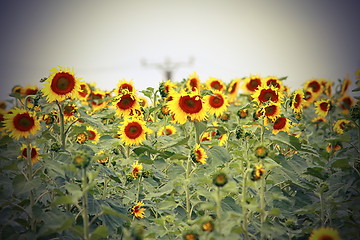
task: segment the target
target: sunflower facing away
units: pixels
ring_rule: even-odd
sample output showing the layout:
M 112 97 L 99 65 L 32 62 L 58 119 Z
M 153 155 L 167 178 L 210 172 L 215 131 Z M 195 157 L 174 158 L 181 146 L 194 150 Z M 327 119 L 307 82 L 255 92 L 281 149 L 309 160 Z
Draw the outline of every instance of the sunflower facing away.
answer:
M 139 164 L 138 161 L 134 161 L 136 162 L 132 165 L 133 170 L 132 168 L 132 175 L 134 179 L 135 177 L 135 179 L 139 177 L 139 173 L 141 173 L 143 168 L 142 163 Z
M 281 117 L 277 118 L 273 125 L 273 128 L 272 133 L 276 135 L 278 132 L 283 131 L 289 133 L 291 124 L 290 125 L 290 120 L 289 120 L 285 117 Z
M 135 216 L 137 218 L 144 218 L 145 212 L 144 214 L 145 210 L 146 209 L 141 207 L 145 204 L 144 203 L 140 201 L 141 202 L 139 202 L 131 208 L 131 214 Z
M 166 125 L 168 126 L 164 126 L 159 129 L 157 133 L 159 135 L 171 135 L 176 133 L 176 129 L 175 127 L 171 125 Z
M 120 128 L 118 132 L 119 135 L 123 142 L 127 145 L 138 145 L 142 143 L 146 138 L 146 134 L 152 132 L 151 128 L 146 127 L 146 123 L 144 120 L 133 118 L 127 118 L 122 124 L 119 128 Z
M 235 78 L 237 79 L 233 79 L 228 86 L 227 90 L 228 94 L 229 102 L 233 103 L 233 101 L 234 103 L 238 94 L 238 91 L 240 87 L 240 83 L 241 79 L 239 78 Z
M 8 113 L 4 115 L 4 130 L 8 132 L 10 132 L 9 136 L 18 140 L 21 137 L 27 138 L 31 135 L 37 134 L 36 133 L 39 129 L 40 131 L 40 125 L 39 121 L 33 112 L 28 112 L 25 110 L 17 108 L 14 108 Z
M 38 162 L 41 158 L 41 156 L 39 156 L 39 151 L 40 149 L 35 146 L 31 144 L 30 145 L 30 152 L 31 160 L 32 164 L 34 164 Z M 27 154 L 27 145 L 23 144 L 20 149 L 21 153 L 18 157 L 18 158 L 22 158 L 27 159 L 28 155 Z
M 293 109 L 294 113 L 300 113 L 302 111 L 304 102 L 304 93 L 302 89 L 298 89 L 292 94 L 290 107 Z
M 80 84 L 79 79 L 74 76 L 74 72 L 67 68 L 59 67 L 59 69 L 53 68 L 51 71 L 51 75 L 45 81 L 44 87 L 42 90 L 43 94 L 47 97 L 48 102 L 58 101 L 62 101 L 69 97 L 76 97 L 78 92 L 80 89 Z
M 197 91 L 194 91 L 190 93 L 186 93 L 184 90 L 180 93 L 173 92 L 171 101 L 168 101 L 167 105 L 170 111 L 174 116 L 174 121 L 180 124 L 186 123 L 188 116 L 193 121 L 198 120 L 196 121 L 201 121 L 207 118 L 206 110 L 203 101 Z
M 337 230 L 329 227 L 321 227 L 321 228 L 313 230 L 309 238 L 309 240 L 341 240 L 341 239 Z
M 329 98 L 328 100 L 320 100 L 315 102 L 314 104 L 315 108 L 315 112 L 320 116 L 325 118 L 328 113 L 330 109 L 331 105 Z
M 204 98 L 207 107 L 207 111 L 212 115 L 214 115 L 218 117 L 222 115 L 222 113 L 226 111 L 229 105 L 227 97 L 221 91 L 215 90 L 212 95 L 206 95 Z
M 283 93 L 279 91 L 274 87 L 273 86 L 269 87 L 260 87 L 262 86 L 258 87 L 252 95 L 252 98 L 259 104 L 263 104 L 269 101 L 271 101 L 275 103 L 280 102 L 282 102 L 283 94 Z
M 208 157 L 204 149 L 198 144 L 196 144 L 195 148 L 191 154 L 191 157 L 193 161 L 198 163 L 205 164 Z
M 86 128 L 88 137 L 87 138 L 87 139 L 96 144 L 99 141 L 100 137 L 100 136 L 97 130 L 89 126 L 87 127 Z

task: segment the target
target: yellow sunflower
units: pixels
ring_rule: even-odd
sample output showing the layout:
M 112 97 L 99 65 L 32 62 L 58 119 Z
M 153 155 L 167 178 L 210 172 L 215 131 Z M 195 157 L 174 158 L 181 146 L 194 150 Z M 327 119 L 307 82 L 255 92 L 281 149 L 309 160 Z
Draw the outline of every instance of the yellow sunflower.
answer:
M 261 164 L 257 164 L 256 166 L 255 164 L 255 169 L 252 171 L 251 176 L 251 180 L 256 181 L 260 179 L 266 171 L 263 165 Z
M 326 122 L 327 120 L 323 117 L 316 117 L 311 121 L 313 122 L 318 124 L 318 123 L 322 122 Z
M 349 114 L 349 112 L 351 108 L 352 106 L 353 108 L 354 102 L 354 101 L 352 97 L 345 95 L 343 96 L 342 97 L 338 99 L 338 105 L 339 105 L 341 109 L 343 114 Z
M 323 90 L 323 87 L 320 81 L 315 79 L 314 79 L 307 81 L 304 86 L 305 89 L 308 90 L 309 90 L 316 94 L 321 94 Z
M 144 108 L 148 107 L 149 103 L 148 104 L 148 99 L 146 97 L 140 96 L 138 98 L 139 102 L 139 105 Z
M 345 119 L 341 119 L 336 121 L 333 128 L 335 132 L 337 132 L 339 134 L 343 134 L 345 129 L 345 128 L 350 127 L 351 127 L 351 122 L 349 120 Z
M 241 79 L 240 78 L 236 78 L 231 81 L 227 89 L 229 102 L 231 103 L 235 102 L 240 87 L 240 83 Z
M 169 95 L 170 92 L 175 90 L 176 86 L 177 86 L 176 83 L 172 82 L 169 80 L 168 80 L 165 82 L 160 83 L 160 85 L 159 90 L 162 97 L 165 98 Z
M 212 141 L 211 140 L 212 137 L 210 132 L 203 132 L 202 136 L 201 134 L 200 142 L 208 141 Z
M 229 105 L 228 100 L 225 94 L 224 95 L 221 91 L 215 90 L 214 90 L 211 95 L 206 95 L 204 98 L 209 114 L 214 115 L 218 117 L 222 115 L 222 113 L 226 111 Z
M 21 92 L 23 96 L 24 94 L 24 96 L 31 95 L 35 95 L 38 91 L 38 87 L 34 85 L 30 85 L 25 87 L 24 87 Z
M 135 92 L 135 88 L 133 83 L 132 80 L 128 81 L 124 79 L 121 79 L 117 85 L 118 89 L 117 87 L 117 93 L 120 94 L 124 91 L 122 90 L 127 90 L 129 92 Z
M 313 230 L 309 238 L 309 240 L 341 240 L 341 239 L 337 230 L 329 227 L 321 227 L 321 228 Z
M 94 111 L 102 109 L 106 106 L 107 106 L 107 101 L 105 101 L 105 98 L 106 96 L 104 91 L 100 90 L 97 89 L 97 90 L 91 92 L 90 96 L 91 102 L 91 106 Z
M 348 89 L 352 82 L 349 77 L 350 76 L 346 76 L 342 82 L 341 89 L 341 90 L 340 94 L 343 95 L 347 92 Z
M 188 79 L 186 83 L 186 88 L 191 91 L 200 91 L 202 87 L 200 81 L 200 79 L 197 73 L 195 72 L 191 74 L 190 74 Z
M 273 121 L 274 120 L 280 116 L 281 110 L 281 105 L 280 103 L 276 103 L 269 101 L 266 105 L 261 108 L 260 112 L 262 117 L 268 118 L 269 119 Z
M 145 210 L 146 209 L 141 207 L 145 204 L 143 202 L 139 202 L 131 208 L 131 214 L 135 216 L 137 218 L 144 218 L 145 212 L 144 214 Z
M 41 156 L 39 156 L 39 151 L 40 149 L 35 146 L 31 144 L 30 145 L 30 151 L 31 161 L 33 165 L 38 162 L 41 158 Z M 20 150 L 21 154 L 17 157 L 20 158 L 22 158 L 27 159 L 28 155 L 27 149 L 27 145 L 23 144 L 22 145 Z
M 157 133 L 159 135 L 171 135 L 176 133 L 176 129 L 175 127 L 171 125 L 166 125 L 168 126 L 164 126 L 159 129 Z
M 283 131 L 289 133 L 291 124 L 291 121 L 289 120 L 285 117 L 280 117 L 276 119 L 273 125 L 273 128 L 272 133 L 276 135 L 278 132 Z
M 221 91 L 225 90 L 226 87 L 222 80 L 216 78 L 210 77 L 208 81 L 207 80 L 205 84 L 206 86 L 209 90 L 216 90 Z
M 311 89 L 306 90 L 305 88 L 304 93 L 304 106 L 307 107 L 316 100 L 319 95 L 320 97 L 320 94 L 319 93 L 315 93 L 311 91 Z
M 332 95 L 332 88 L 333 82 L 323 79 L 320 79 L 320 81 L 323 87 L 323 92 L 327 97 L 331 97 Z
M 80 133 L 78 134 L 77 134 L 76 138 L 76 142 L 80 144 L 86 143 L 85 142 L 88 138 L 88 136 L 84 133 Z
M 173 92 L 171 96 L 172 100 L 167 102 L 167 105 L 170 111 L 173 115 L 175 122 L 182 124 L 186 123 L 188 117 L 193 121 L 197 120 L 198 121 L 206 120 L 207 116 L 205 106 L 205 105 L 198 92 L 193 90 L 191 93 L 186 93 L 183 89 L 181 93 Z
M 329 142 L 326 148 L 326 150 L 329 154 L 330 153 L 333 151 L 337 151 L 341 149 L 342 147 L 340 143 L 337 143 L 333 144 Z
M 327 115 L 329 111 L 331 106 L 330 99 L 326 99 L 328 100 L 320 100 L 315 102 L 314 104 L 315 108 L 315 112 L 320 116 L 322 117 L 326 117 L 326 115 Z
M 262 86 L 262 80 L 260 76 L 256 75 L 252 75 L 248 78 L 245 78 L 243 83 L 242 88 L 245 92 L 246 93 L 254 93 L 258 88 L 258 87 Z
M 91 93 L 91 90 L 87 83 L 84 82 L 80 82 L 79 85 L 80 86 L 80 90 L 78 92 L 78 96 L 79 100 L 83 101 L 87 101 Z
M 219 142 L 219 146 L 224 146 L 226 143 L 228 139 L 228 138 L 227 134 L 223 134 L 218 137 Z
M 38 130 L 40 130 L 40 123 L 39 121 L 33 112 L 28 112 L 24 110 L 18 108 L 14 108 L 4 115 L 4 130 L 10 132 L 9 136 L 18 140 L 21 137 L 27 138 L 37 133 Z
M 134 94 L 133 93 L 126 90 L 124 90 L 123 93 L 118 96 L 118 100 L 114 102 L 114 106 L 116 107 L 116 112 L 118 116 L 131 116 L 131 115 L 135 113 L 133 112 L 140 109 L 140 106 L 138 97 Z
M 293 94 L 291 98 L 291 103 L 290 107 L 293 109 L 294 113 L 298 113 L 302 112 L 303 106 L 305 100 L 304 99 L 304 93 L 302 89 L 297 89 Z
M 284 85 L 283 87 L 282 81 L 280 81 L 277 77 L 273 76 L 268 76 L 270 77 L 266 77 L 263 81 L 265 86 L 269 87 L 273 87 L 279 91 L 283 91 L 284 89 Z
M 152 132 L 152 130 L 147 127 L 146 128 L 146 123 L 144 120 L 133 118 L 127 118 L 122 124 L 119 128 L 120 128 L 118 132 L 119 135 L 123 142 L 127 145 L 138 145 L 142 143 L 146 138 L 146 134 Z
M 74 76 L 74 72 L 67 68 L 59 67 L 59 70 L 55 68 L 51 70 L 51 75 L 45 81 L 44 87 L 42 90 L 43 94 L 47 97 L 48 102 L 58 101 L 62 101 L 69 97 L 77 97 L 77 94 L 80 89 L 80 84 L 79 79 Z
M 139 177 L 139 173 L 141 173 L 143 168 L 142 163 L 139 164 L 138 161 L 134 161 L 136 162 L 131 166 L 133 167 L 132 171 L 132 175 L 134 178 L 138 178 Z
M 64 108 L 63 112 L 65 121 L 72 121 L 77 119 L 78 118 L 74 115 L 76 112 L 77 106 L 73 104 L 68 104 L 64 106 Z
M 108 164 L 109 159 L 108 155 L 102 150 L 100 150 L 100 151 L 96 153 L 95 158 L 96 159 L 98 163 L 105 165 L 106 165 L 107 162 Z
M 269 101 L 276 103 L 278 102 L 281 103 L 284 96 L 282 92 L 277 90 L 276 88 L 272 86 L 268 87 L 263 87 L 259 86 L 251 96 L 255 102 L 256 101 L 260 105 L 265 103 Z
M 208 157 L 204 149 L 198 144 L 196 144 L 195 148 L 191 154 L 191 157 L 194 162 L 198 162 L 202 164 L 205 164 Z
M 96 142 L 97 144 L 100 138 L 100 136 L 97 130 L 89 126 L 87 127 L 86 128 L 88 137 L 87 135 L 87 139 L 96 144 Z

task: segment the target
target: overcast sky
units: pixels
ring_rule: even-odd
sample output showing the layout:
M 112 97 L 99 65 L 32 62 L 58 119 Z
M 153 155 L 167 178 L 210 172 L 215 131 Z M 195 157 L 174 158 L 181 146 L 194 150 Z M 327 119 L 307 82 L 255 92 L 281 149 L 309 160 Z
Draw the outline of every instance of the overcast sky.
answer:
M 136 88 L 143 89 L 149 86 L 156 87 L 160 81 L 164 80 L 160 69 L 141 66 L 141 58 L 151 63 L 162 63 L 167 56 L 175 62 L 187 62 L 190 57 L 194 58 L 194 63 L 190 66 L 179 67 L 174 73 L 175 80 L 181 80 L 196 70 L 204 83 L 210 77 L 217 77 L 228 83 L 232 78 L 248 76 L 251 74 L 283 76 L 289 76 L 285 83 L 293 90 L 312 78 L 324 78 L 334 81 L 348 74 L 354 80 L 355 70 L 360 68 L 360 27 L 359 1 L 341 1 L 329 0 L 323 1 L 303 0 L 299 1 L 283 0 L 266 1 L 218 0 L 183 0 L 179 1 L 165 0 L 103 1 L 65 1 L 40 0 L 24 1 L 2 0 L 0 8 L 1 43 L 0 48 L 1 100 L 5 99 L 14 85 L 40 85 L 39 80 L 48 75 L 50 69 L 59 65 L 74 68 L 77 76 L 88 82 L 96 82 L 100 88 L 108 90 L 115 88 L 120 79 L 133 79 Z

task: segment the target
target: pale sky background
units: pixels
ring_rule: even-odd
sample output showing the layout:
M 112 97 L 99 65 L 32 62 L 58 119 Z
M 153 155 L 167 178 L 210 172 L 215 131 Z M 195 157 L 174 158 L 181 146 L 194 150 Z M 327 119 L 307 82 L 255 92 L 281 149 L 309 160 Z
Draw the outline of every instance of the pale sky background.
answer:
M 289 76 L 285 83 L 293 90 L 312 78 L 324 78 L 334 81 L 348 74 L 355 81 L 355 70 L 360 68 L 360 1 L 341 0 L 326 0 L 321 1 L 305 0 L 244 1 L 240 0 L 168 0 L 68 1 L 38 0 L 26 1 L 2 0 L 0 4 L 0 25 L 2 33 L 0 39 L 0 71 L 1 77 L 0 100 L 6 99 L 13 85 L 38 85 L 41 89 L 40 79 L 47 76 L 50 69 L 58 65 L 73 68 L 77 76 L 88 82 L 97 82 L 97 86 L 105 90 L 113 89 L 121 78 L 132 79 L 136 88 L 141 90 L 147 87 L 157 87 L 159 82 L 164 80 L 161 70 L 142 66 L 141 59 L 145 59 L 151 63 L 163 63 L 166 56 L 177 62 L 187 62 L 191 56 L 196 60 L 193 65 L 175 69 L 174 80 L 181 80 L 196 70 L 203 83 L 210 77 L 219 78 L 228 83 L 234 78 L 258 74 L 262 76 L 274 75 L 279 77 Z

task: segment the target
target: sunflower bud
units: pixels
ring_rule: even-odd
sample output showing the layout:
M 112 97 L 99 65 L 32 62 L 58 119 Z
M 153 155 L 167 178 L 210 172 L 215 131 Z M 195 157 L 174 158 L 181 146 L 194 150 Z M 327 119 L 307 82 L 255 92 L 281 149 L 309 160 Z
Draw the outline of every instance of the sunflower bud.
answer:
M 265 158 L 268 154 L 268 149 L 264 146 L 260 145 L 260 146 L 255 147 L 254 152 L 256 157 L 261 158 Z
M 256 181 L 260 179 L 266 171 L 263 167 L 263 165 L 262 164 L 258 164 L 258 166 L 257 164 L 251 174 L 251 179 L 252 181 Z
M 228 113 L 224 113 L 220 116 L 220 120 L 224 122 L 228 121 L 230 118 L 230 114 Z
M 78 168 L 85 168 L 89 165 L 90 161 L 90 157 L 87 153 L 83 152 L 78 152 L 75 156 L 73 160 L 74 165 Z
M 243 119 L 247 117 L 248 115 L 248 109 L 241 109 L 239 110 L 238 110 L 237 114 L 239 117 L 239 118 Z
M 199 239 L 199 235 L 195 233 L 191 232 L 187 232 L 189 233 L 185 233 L 183 237 L 184 240 L 197 240 Z
M 217 186 L 218 187 L 222 187 L 227 184 L 228 180 L 226 174 L 224 173 L 219 173 L 215 175 L 213 179 L 213 184 Z
M 214 223 L 211 221 L 206 221 L 208 222 L 204 222 L 202 225 L 202 229 L 203 231 L 207 231 L 212 232 L 214 229 Z

